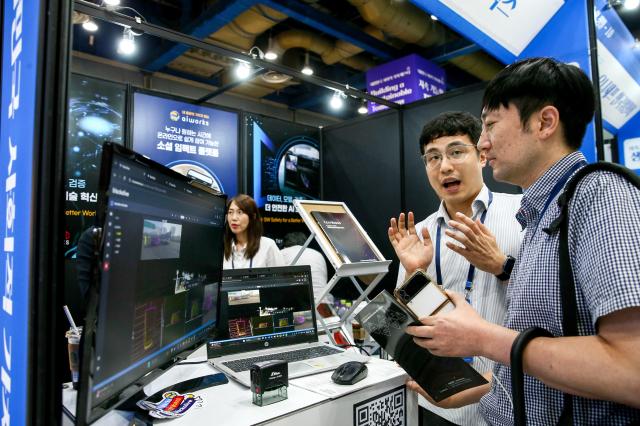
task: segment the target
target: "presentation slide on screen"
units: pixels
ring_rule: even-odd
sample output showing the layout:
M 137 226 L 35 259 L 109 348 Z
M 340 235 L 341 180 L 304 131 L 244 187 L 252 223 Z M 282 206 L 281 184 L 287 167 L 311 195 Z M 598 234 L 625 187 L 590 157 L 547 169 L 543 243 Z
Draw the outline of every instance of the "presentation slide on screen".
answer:
M 320 199 L 320 149 L 318 139 L 319 132 L 317 128 L 256 115 L 248 115 L 246 119 L 247 133 L 250 145 L 252 143 L 253 163 L 252 176 L 254 197 L 260 209 L 264 224 L 266 235 L 275 239 L 279 245 L 286 232 L 307 231 L 293 204 L 294 199 Z
M 132 149 L 184 175 L 195 179 L 223 193 L 235 195 L 238 189 L 238 113 L 197 105 L 175 99 L 151 95 L 143 92 L 135 92 L 133 96 L 132 140 Z

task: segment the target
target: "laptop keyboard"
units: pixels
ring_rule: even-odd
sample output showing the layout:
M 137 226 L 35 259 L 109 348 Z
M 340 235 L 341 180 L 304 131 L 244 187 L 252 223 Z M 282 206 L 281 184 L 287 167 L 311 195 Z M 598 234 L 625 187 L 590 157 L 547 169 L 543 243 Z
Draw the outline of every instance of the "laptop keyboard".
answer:
M 343 351 L 327 346 L 318 346 L 304 349 L 267 355 L 231 361 L 221 363 L 236 373 L 249 370 L 252 365 L 258 362 L 277 360 L 283 360 L 289 362 L 289 363 L 299 361 L 341 353 Z

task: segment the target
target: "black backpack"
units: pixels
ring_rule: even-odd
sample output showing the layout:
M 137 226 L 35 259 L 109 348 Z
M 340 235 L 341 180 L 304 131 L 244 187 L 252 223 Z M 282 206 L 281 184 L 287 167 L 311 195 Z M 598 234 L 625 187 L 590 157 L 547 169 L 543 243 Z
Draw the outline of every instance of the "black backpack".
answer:
M 575 192 L 578 183 L 587 175 L 595 171 L 608 171 L 620 175 L 640 190 L 640 177 L 629 169 L 617 164 L 606 162 L 597 162 L 586 166 L 577 171 L 565 186 L 563 193 L 558 197 L 559 215 L 548 227 L 543 229 L 548 235 L 560 231 L 559 251 L 559 272 L 562 308 L 563 336 L 577 336 L 577 306 L 575 296 L 575 285 L 569 255 L 568 243 L 569 203 Z M 529 341 L 536 337 L 552 337 L 551 333 L 539 327 L 532 327 L 522 332 L 514 342 L 510 353 L 511 363 L 513 403 L 514 405 L 514 425 L 526 426 L 526 419 L 524 385 L 524 377 L 522 365 L 522 355 L 525 347 Z M 565 393 L 563 409 L 558 424 L 565 425 L 573 424 L 573 400 L 571 395 Z

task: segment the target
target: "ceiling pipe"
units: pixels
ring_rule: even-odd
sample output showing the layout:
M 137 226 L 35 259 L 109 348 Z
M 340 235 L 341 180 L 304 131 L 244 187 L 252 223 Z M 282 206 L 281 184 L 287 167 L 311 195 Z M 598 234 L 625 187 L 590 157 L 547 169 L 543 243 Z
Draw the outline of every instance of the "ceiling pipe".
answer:
M 248 51 L 251 47 L 255 45 L 255 40 L 258 36 L 271 28 L 277 24 L 287 19 L 287 15 L 265 6 L 261 5 L 257 5 L 252 7 L 240 15 L 230 23 L 208 37 L 215 42 L 220 42 L 237 48 L 243 51 Z
M 236 51 L 248 51 L 255 43 L 256 37 L 286 19 L 287 16 L 270 8 L 260 5 L 255 5 L 239 15 L 227 25 L 207 37 L 206 41 L 215 43 Z M 194 49 L 189 49 L 185 54 L 176 58 L 170 63 L 169 67 L 201 76 L 208 77 L 222 68 L 228 66 L 228 60 Z
M 378 28 L 388 35 L 419 46 L 426 47 L 445 43 L 454 37 L 452 33 L 443 26 L 425 15 L 424 11 L 409 2 L 392 2 L 388 0 L 348 0 L 351 4 L 357 8 L 364 20 Z
M 363 18 L 372 25 L 380 29 L 387 35 L 423 47 L 429 47 L 445 43 L 456 36 L 437 22 L 432 20 L 423 10 L 408 2 L 391 2 L 387 0 L 348 0 L 352 5 L 356 7 Z M 502 64 L 484 53 L 477 52 L 461 56 L 454 58 L 448 61 L 481 80 L 488 80 L 503 68 Z
M 321 57 L 324 62 L 330 65 L 339 62 L 345 65 L 360 71 L 365 71 L 375 65 L 375 61 L 362 57 L 356 57 L 352 56 L 363 50 L 352 45 L 354 49 L 347 51 L 341 50 L 334 41 L 311 32 L 303 30 L 289 30 L 279 34 L 274 38 L 272 47 L 279 55 L 283 55 L 287 50 L 294 48 L 302 48 L 315 53 Z
M 103 8 L 93 3 L 82 0 L 74 0 L 73 5 L 76 11 L 87 14 L 96 18 L 141 31 L 150 36 L 158 37 L 176 43 L 182 43 L 194 48 L 201 49 L 215 54 L 250 63 L 252 66 L 263 68 L 290 75 L 298 80 L 308 82 L 315 85 L 342 92 L 349 96 L 370 101 L 396 109 L 402 109 L 401 105 L 356 89 L 352 87 L 315 75 L 306 75 L 297 70 L 282 65 L 257 58 L 253 58 L 241 53 L 208 43 L 192 36 L 167 28 L 146 22 L 138 22 L 133 17 Z

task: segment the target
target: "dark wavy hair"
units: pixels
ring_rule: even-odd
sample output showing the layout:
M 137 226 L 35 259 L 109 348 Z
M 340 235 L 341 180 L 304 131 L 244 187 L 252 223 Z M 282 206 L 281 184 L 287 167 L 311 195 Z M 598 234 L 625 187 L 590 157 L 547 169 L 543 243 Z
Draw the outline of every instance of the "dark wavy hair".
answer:
M 424 154 L 424 147 L 434 140 L 442 137 L 453 136 L 468 136 L 474 145 L 478 142 L 482 129 L 481 123 L 479 119 L 470 113 L 462 111 L 443 112 L 426 123 L 423 128 L 419 140 L 420 155 Z
M 247 229 L 247 244 L 245 252 L 245 257 L 249 259 L 253 258 L 260 248 L 260 242 L 263 232 L 263 226 L 260 214 L 256 203 L 253 198 L 245 194 L 238 194 L 228 200 L 226 210 L 227 213 L 232 202 L 235 203 L 241 210 L 249 216 L 249 223 Z M 235 241 L 235 235 L 231 230 L 225 214 L 224 249 L 224 255 L 225 259 L 229 259 L 231 255 L 231 250 L 232 241 Z
M 559 117 L 567 144 L 571 148 L 575 150 L 580 148 L 587 126 L 593 117 L 595 106 L 595 96 L 592 83 L 586 75 L 579 67 L 563 63 L 551 58 L 539 58 L 526 59 L 510 65 L 499 72 L 488 84 L 483 97 L 482 108 L 488 110 L 497 110 L 501 105 L 508 109 L 510 103 L 515 106 L 519 113 L 522 125 L 525 130 L 531 115 L 546 106 L 554 106 L 559 112 Z

